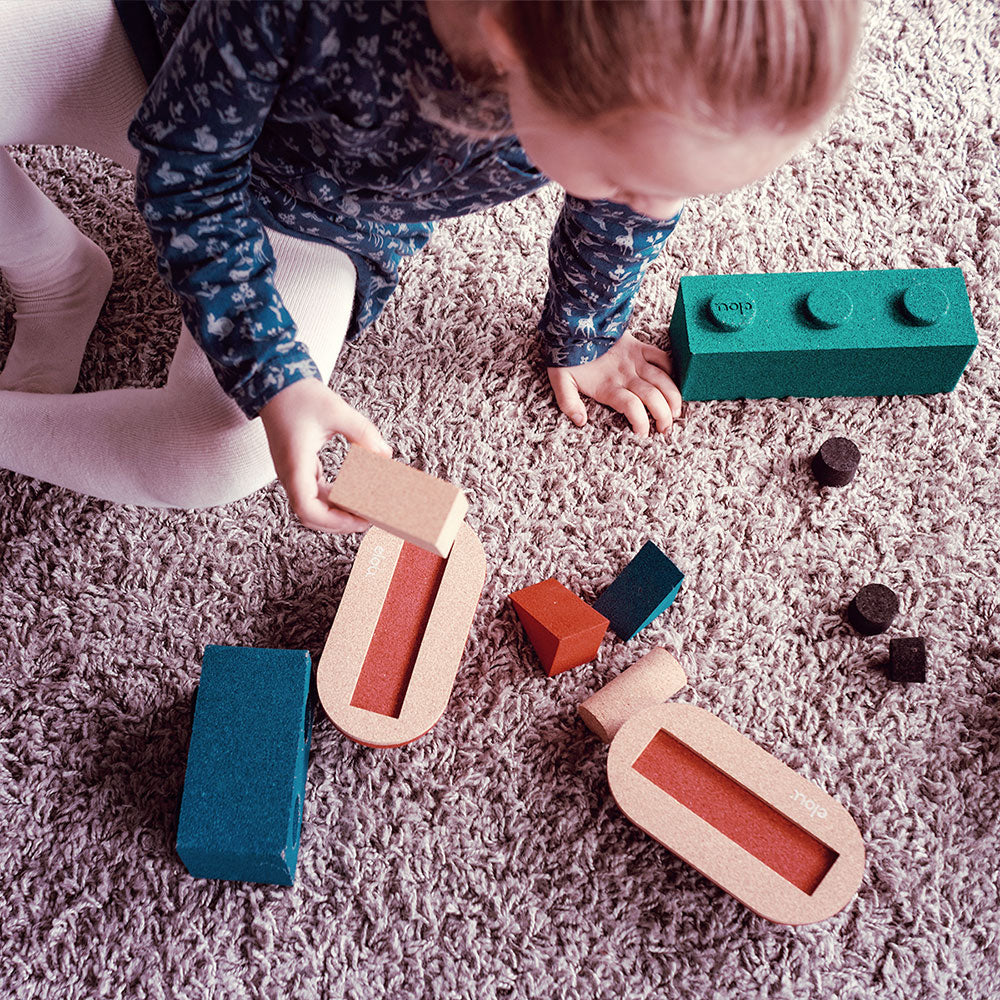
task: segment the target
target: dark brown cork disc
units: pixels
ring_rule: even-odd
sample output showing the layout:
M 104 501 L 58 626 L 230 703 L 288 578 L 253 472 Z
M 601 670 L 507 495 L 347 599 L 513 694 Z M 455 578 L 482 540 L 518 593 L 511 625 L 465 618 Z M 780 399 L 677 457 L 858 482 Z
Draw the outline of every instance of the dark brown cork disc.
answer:
M 874 635 L 884 632 L 888 629 L 899 610 L 899 597 L 889 588 L 880 584 L 870 584 L 863 587 L 849 605 L 848 618 L 852 626 L 862 635 Z
M 826 440 L 812 461 L 813 474 L 822 486 L 841 487 L 850 483 L 855 476 L 860 460 L 860 450 L 849 438 L 836 437 Z

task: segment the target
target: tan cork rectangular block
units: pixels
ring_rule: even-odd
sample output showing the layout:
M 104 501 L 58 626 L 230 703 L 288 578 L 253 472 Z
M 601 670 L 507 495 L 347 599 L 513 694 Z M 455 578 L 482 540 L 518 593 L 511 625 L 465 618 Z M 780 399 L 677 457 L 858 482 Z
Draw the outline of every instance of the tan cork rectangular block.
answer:
M 461 488 L 412 467 L 354 445 L 349 450 L 328 493 L 330 503 L 414 544 L 447 557 L 468 509 L 468 501 Z

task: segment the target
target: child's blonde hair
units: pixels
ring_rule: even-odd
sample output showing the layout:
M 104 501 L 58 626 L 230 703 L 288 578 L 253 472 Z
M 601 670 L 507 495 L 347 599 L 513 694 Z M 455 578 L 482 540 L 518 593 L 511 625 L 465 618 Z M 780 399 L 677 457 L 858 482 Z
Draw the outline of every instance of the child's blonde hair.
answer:
M 763 129 L 781 133 L 798 131 L 820 120 L 843 96 L 860 36 L 863 0 L 479 0 L 490 5 L 521 56 L 533 90 L 546 105 L 569 120 L 600 127 L 627 110 L 657 110 L 713 133 L 732 135 Z M 479 131 L 477 122 L 443 110 L 451 125 L 469 133 Z M 480 80 L 485 95 L 502 91 L 502 80 Z

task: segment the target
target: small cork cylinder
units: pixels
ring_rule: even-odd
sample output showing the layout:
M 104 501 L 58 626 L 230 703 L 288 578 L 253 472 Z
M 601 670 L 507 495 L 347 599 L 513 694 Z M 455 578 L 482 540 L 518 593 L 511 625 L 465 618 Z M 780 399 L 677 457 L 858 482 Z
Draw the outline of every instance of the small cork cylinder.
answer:
M 847 485 L 855 478 L 861 458 L 860 450 L 849 438 L 835 437 L 825 441 L 812 461 L 813 474 L 821 485 L 829 487 L 842 487 Z
M 623 723 L 636 712 L 650 705 L 665 702 L 687 683 L 685 672 L 676 659 L 664 648 L 656 648 L 645 655 L 578 706 L 578 711 L 586 726 L 605 743 L 610 743 Z
M 889 588 L 880 584 L 870 584 L 861 588 L 848 607 L 848 619 L 852 626 L 862 635 L 871 636 L 885 632 L 889 627 L 899 611 L 900 603 L 898 596 Z

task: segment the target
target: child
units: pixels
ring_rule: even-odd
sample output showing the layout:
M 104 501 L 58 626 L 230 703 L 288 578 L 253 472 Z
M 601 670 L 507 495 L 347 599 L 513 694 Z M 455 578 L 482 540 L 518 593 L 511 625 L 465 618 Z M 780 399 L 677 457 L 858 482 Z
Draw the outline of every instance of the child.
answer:
M 242 497 L 279 476 L 302 523 L 326 531 L 358 530 L 363 523 L 328 506 L 318 452 L 334 435 L 389 454 L 375 426 L 326 386 L 343 341 L 372 324 L 396 284 L 399 262 L 425 245 L 435 221 L 510 200 L 554 179 L 568 194 L 550 243 L 550 287 L 539 322 L 550 381 L 560 408 L 578 425 L 586 421 L 585 396 L 621 411 L 638 434 L 668 430 L 681 405 L 667 355 L 624 331 L 644 272 L 676 224 L 685 198 L 733 189 L 768 173 L 800 147 L 842 94 L 859 33 L 859 0 L 637 0 L 401 0 L 379 3 L 140 0 L 8 0 L 0 9 L 0 143 L 69 143 L 86 146 L 136 170 L 137 202 L 153 237 L 162 274 L 179 297 L 184 323 L 165 388 L 73 394 L 85 345 L 112 279 L 107 260 L 0 150 L 0 266 L 15 295 L 15 338 L 0 379 L 0 466 L 115 502 L 182 507 L 209 506 Z

